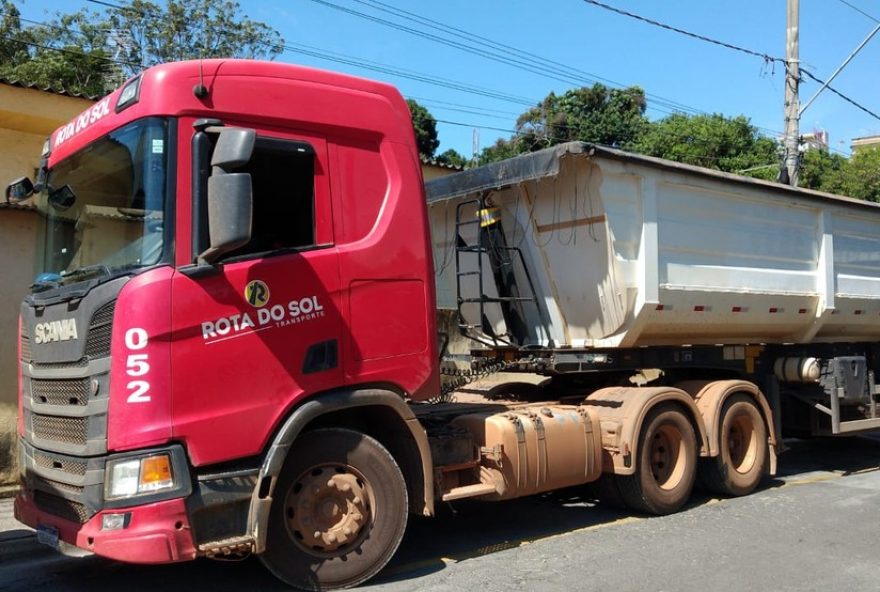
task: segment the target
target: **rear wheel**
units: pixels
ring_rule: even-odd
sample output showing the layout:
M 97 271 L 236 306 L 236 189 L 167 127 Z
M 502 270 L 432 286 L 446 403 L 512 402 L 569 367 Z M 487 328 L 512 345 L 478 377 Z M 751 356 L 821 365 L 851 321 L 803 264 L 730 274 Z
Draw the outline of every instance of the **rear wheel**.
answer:
M 354 586 L 372 577 L 388 562 L 396 550 L 404 533 L 408 512 L 408 501 L 405 483 L 399 467 L 388 451 L 372 437 L 347 429 L 322 429 L 304 434 L 291 450 L 276 486 L 268 527 L 266 551 L 260 556 L 263 562 L 274 575 L 289 585 L 306 590 L 324 590 Z
M 677 511 L 688 501 L 695 481 L 697 459 L 695 434 L 691 423 L 682 411 L 671 405 L 660 405 L 651 410 L 644 422 L 639 439 L 635 471 L 633 475 L 617 476 L 619 491 L 627 506 L 638 511 L 660 515 L 668 514 Z
M 759 483 L 765 473 L 768 456 L 767 430 L 760 411 L 752 399 L 746 395 L 739 394 L 731 397 L 724 404 L 721 414 L 719 436 L 719 456 L 704 460 L 701 469 L 701 480 L 708 489 L 723 495 L 741 496 L 752 492 Z

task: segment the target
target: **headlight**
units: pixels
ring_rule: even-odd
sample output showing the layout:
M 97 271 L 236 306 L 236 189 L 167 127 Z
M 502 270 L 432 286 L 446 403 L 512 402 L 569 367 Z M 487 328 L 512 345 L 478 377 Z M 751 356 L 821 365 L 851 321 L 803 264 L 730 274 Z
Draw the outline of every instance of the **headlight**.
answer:
M 174 478 L 170 456 L 164 453 L 135 459 L 125 459 L 108 463 L 106 485 L 105 499 L 114 499 L 161 491 L 175 487 Z

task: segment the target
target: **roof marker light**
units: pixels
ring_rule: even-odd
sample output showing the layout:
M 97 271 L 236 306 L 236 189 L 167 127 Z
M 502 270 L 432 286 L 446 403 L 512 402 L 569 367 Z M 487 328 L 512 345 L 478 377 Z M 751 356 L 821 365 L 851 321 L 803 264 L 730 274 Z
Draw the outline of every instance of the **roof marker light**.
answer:
M 125 85 L 119 95 L 115 109 L 115 112 L 118 113 L 139 101 L 140 83 L 143 77 L 137 76 Z

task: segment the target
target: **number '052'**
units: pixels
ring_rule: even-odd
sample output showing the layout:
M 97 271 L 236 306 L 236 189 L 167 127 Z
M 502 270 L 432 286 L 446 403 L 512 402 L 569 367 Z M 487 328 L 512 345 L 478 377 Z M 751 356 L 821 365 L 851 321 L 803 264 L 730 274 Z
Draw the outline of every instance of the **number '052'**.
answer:
M 126 331 L 124 339 L 126 348 L 129 353 L 126 358 L 126 374 L 130 379 L 126 387 L 128 392 L 127 403 L 139 403 L 150 402 L 151 398 L 149 394 L 150 386 L 148 378 L 150 367 L 148 353 L 143 352 L 148 344 L 148 333 L 142 328 L 131 328 Z

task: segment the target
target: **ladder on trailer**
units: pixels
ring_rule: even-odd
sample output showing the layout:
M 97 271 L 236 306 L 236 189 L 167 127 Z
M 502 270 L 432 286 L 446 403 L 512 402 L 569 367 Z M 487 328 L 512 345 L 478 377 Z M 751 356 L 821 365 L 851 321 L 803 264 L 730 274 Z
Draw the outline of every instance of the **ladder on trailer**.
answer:
M 456 240 L 455 259 L 458 326 L 461 334 L 490 347 L 506 346 L 515 347 L 523 345 L 528 336 L 522 305 L 529 304 L 534 306 L 541 325 L 545 330 L 542 313 L 532 279 L 520 248 L 506 245 L 500 223 L 500 208 L 488 206 L 484 198 L 463 201 L 456 206 L 455 236 Z M 486 314 L 486 304 L 499 304 L 508 330 L 507 336 L 497 335 Z M 489 263 L 498 295 L 493 297 L 485 293 L 484 275 L 486 266 L 484 260 Z M 515 272 L 515 261 L 518 261 L 528 288 L 528 296 L 520 294 Z M 463 281 L 466 277 L 475 279 L 478 287 L 476 296 L 463 296 Z M 479 323 L 468 322 L 463 309 L 467 304 L 478 304 Z M 464 240 L 462 230 L 469 226 L 477 226 L 477 240 L 475 244 L 469 244 Z M 476 255 L 476 270 L 462 271 L 463 256 Z M 477 216 L 463 221 L 463 210 L 476 206 Z M 473 334 L 476 329 L 483 335 Z

